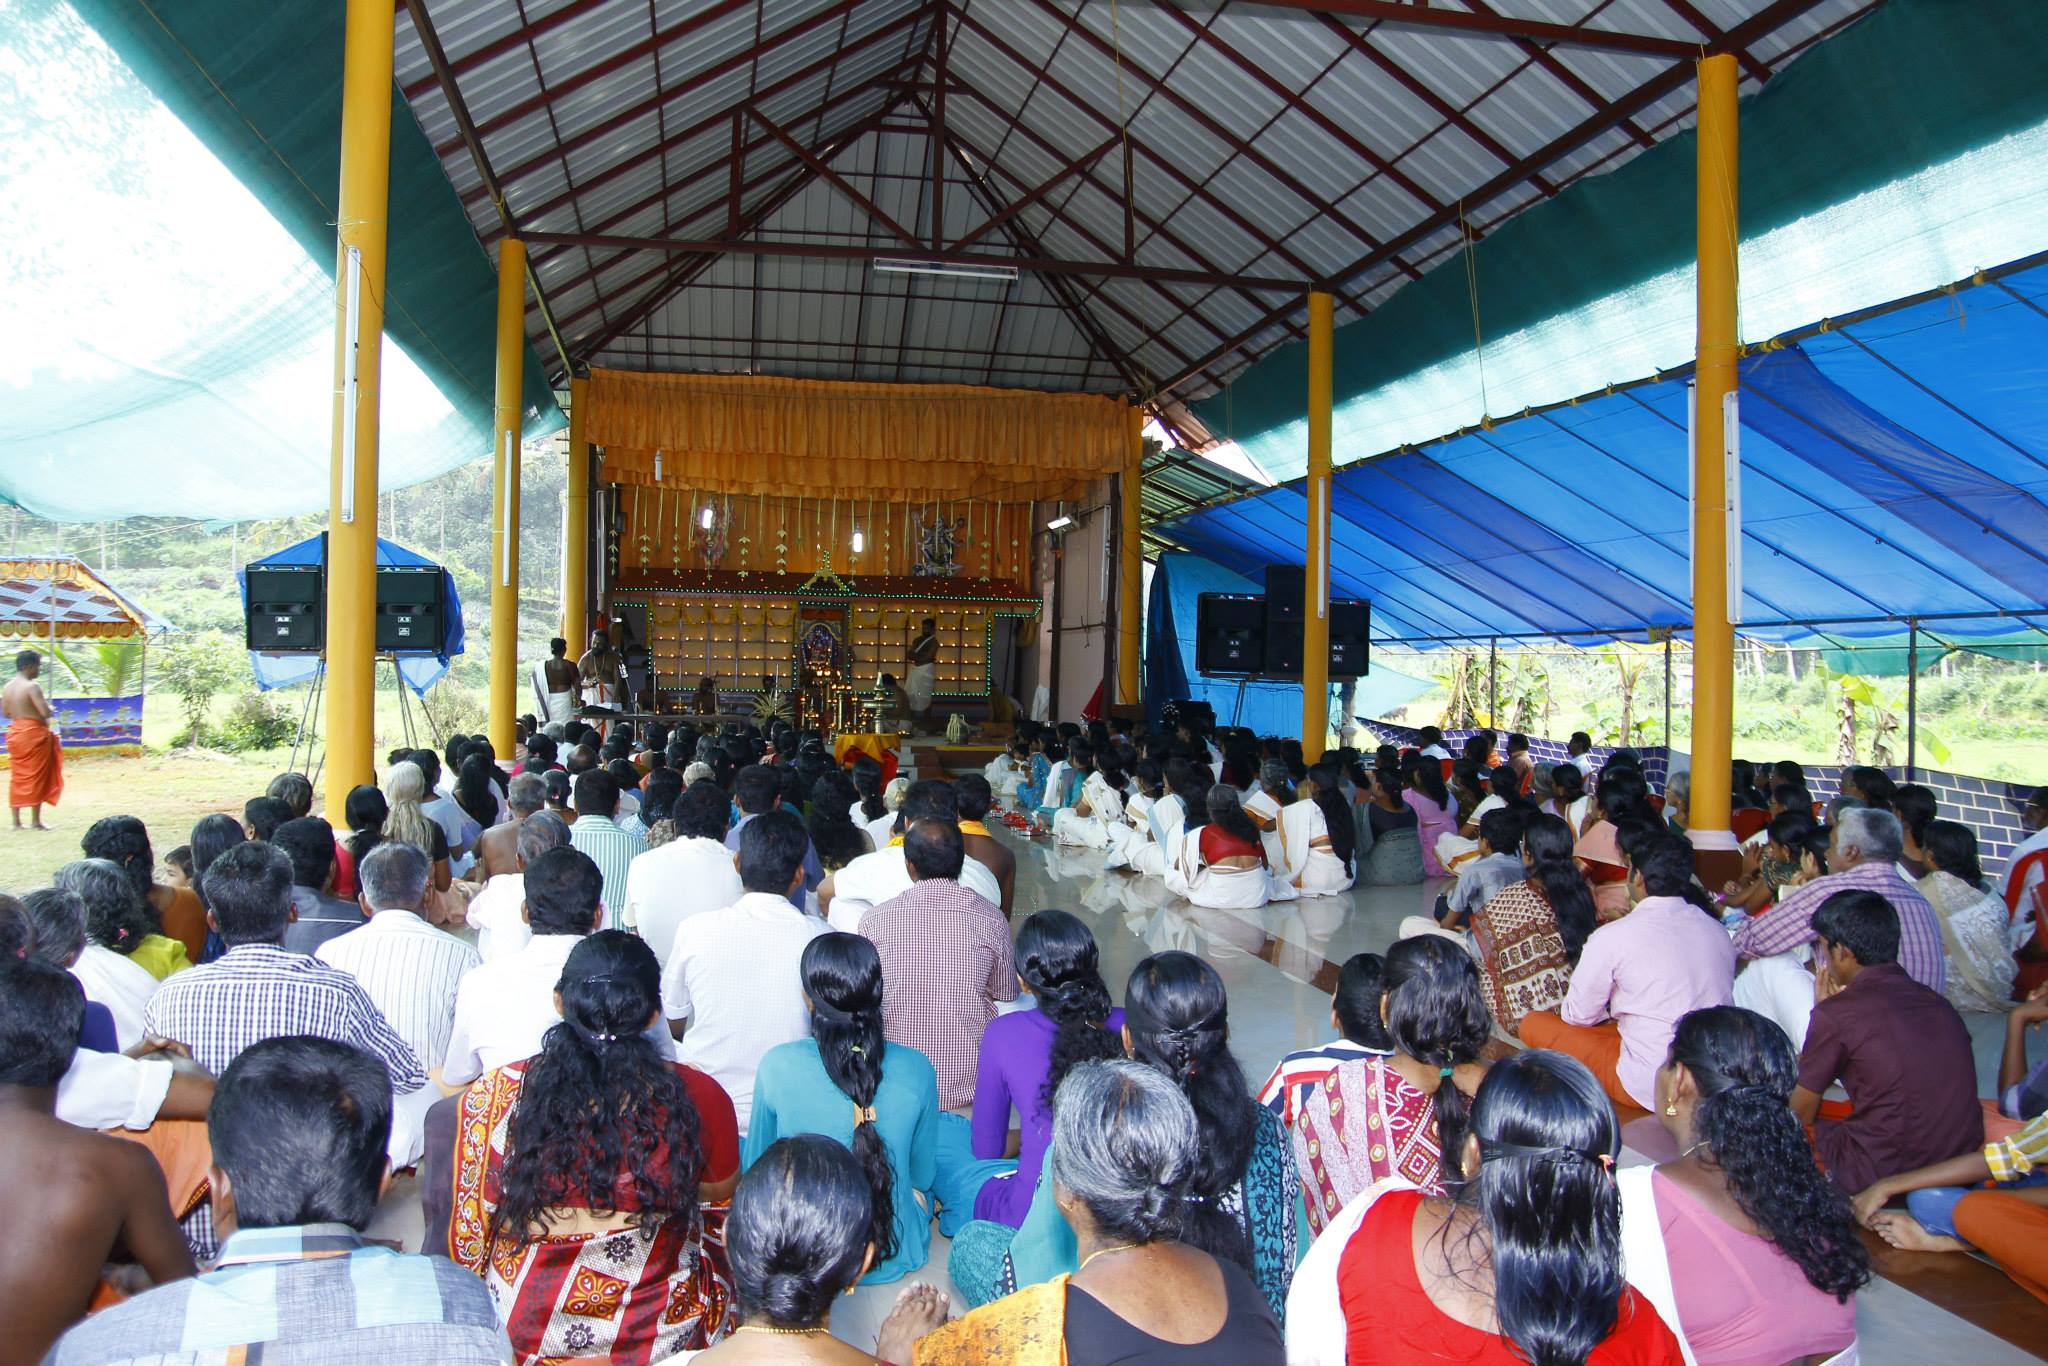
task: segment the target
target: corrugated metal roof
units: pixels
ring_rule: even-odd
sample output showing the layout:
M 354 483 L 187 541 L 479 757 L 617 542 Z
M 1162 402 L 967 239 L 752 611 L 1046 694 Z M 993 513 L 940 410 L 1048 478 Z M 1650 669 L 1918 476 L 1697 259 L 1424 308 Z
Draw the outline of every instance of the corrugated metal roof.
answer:
M 1185 441 L 1208 439 L 1182 406 L 1302 329 L 1298 316 L 1268 317 L 1287 296 L 1237 283 L 1244 276 L 1307 282 L 1340 276 L 1338 323 L 1366 312 L 1457 251 L 1459 210 L 1479 233 L 1582 176 L 1611 169 L 1694 118 L 1688 79 L 1619 120 L 1609 108 L 1690 62 L 1676 45 L 1708 45 L 1745 23 L 1757 29 L 1741 52 L 1747 88 L 1875 5 L 1868 0 L 1461 0 L 1464 21 L 1531 20 L 1662 40 L 1656 53 L 1434 26 L 1421 16 L 1339 17 L 1284 4 L 959 0 L 408 0 L 407 15 L 427 12 L 517 230 L 581 238 L 533 245 L 530 259 L 556 326 L 576 362 L 1129 392 L 1152 398 Z M 1028 272 L 1011 284 L 876 273 L 865 260 L 733 253 L 689 256 L 603 239 L 742 240 L 912 251 L 845 187 L 924 242 L 933 238 L 931 167 L 944 71 L 943 244 L 1030 199 L 966 250 L 1001 257 L 1121 262 L 1129 212 L 1137 266 L 1211 275 L 1205 283 Z M 411 17 L 400 23 L 396 75 L 484 243 L 505 231 Z M 1129 142 L 1135 196 L 1125 205 L 1122 147 Z M 549 325 L 535 302 L 528 321 L 537 343 Z M 1399 253 L 1383 244 L 1431 228 Z M 1489 198 L 1477 191 L 1518 168 Z M 1561 138 L 1574 145 L 1534 165 Z

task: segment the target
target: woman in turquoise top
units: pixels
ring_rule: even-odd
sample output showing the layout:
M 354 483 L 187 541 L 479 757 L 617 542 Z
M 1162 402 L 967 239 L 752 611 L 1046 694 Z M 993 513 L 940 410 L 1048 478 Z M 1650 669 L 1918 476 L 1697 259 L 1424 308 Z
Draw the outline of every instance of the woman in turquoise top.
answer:
M 812 1014 L 812 1038 L 781 1045 L 766 1052 L 756 1074 L 752 1116 L 743 1153 L 743 1166 L 750 1166 L 779 1138 L 809 1132 L 846 1144 L 859 1161 L 872 1189 L 874 1263 L 863 1284 L 889 1283 L 923 1266 L 928 1254 L 940 1108 L 934 1067 L 919 1050 L 884 1042 L 882 1019 L 883 982 L 880 962 L 871 942 L 855 934 L 831 933 L 812 939 L 799 962 L 804 993 Z

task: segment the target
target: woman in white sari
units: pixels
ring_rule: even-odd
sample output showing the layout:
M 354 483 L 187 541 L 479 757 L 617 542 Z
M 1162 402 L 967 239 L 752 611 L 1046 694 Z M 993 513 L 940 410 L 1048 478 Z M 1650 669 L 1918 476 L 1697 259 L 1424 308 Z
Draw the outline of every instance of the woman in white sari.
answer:
M 1290 885 L 1298 868 L 1289 871 L 1282 829 L 1285 814 L 1297 801 L 1296 786 L 1286 761 L 1271 757 L 1262 763 L 1256 792 L 1243 798 L 1241 804 L 1245 813 L 1260 830 L 1268 865 L 1278 880 Z
M 1347 891 L 1353 886 L 1356 828 L 1339 784 L 1339 769 L 1334 762 L 1325 761 L 1312 768 L 1299 798 L 1281 809 L 1280 836 L 1285 861 L 1275 870 L 1275 877 L 1307 897 Z
M 1166 880 L 1181 848 L 1185 822 L 1194 802 L 1206 790 L 1209 771 L 1207 764 L 1198 765 L 1182 759 L 1172 759 L 1163 767 L 1167 791 L 1152 806 L 1148 816 L 1149 840 L 1133 852 L 1131 866 L 1140 875 Z
M 1921 844 L 1930 871 L 1917 885 L 1935 911 L 1941 931 L 1946 965 L 1945 995 L 1956 1010 L 2002 1013 L 2010 1009 L 2017 964 L 2009 949 L 2007 912 L 2003 900 L 1984 890 L 1975 834 L 1968 826 L 1941 819 L 1928 823 Z
M 1097 849 L 1109 848 L 1111 828 L 1123 821 L 1124 788 L 1128 785 L 1115 751 L 1105 750 L 1087 776 L 1075 806 L 1056 811 L 1053 827 L 1055 842 Z
M 1258 829 L 1244 813 L 1236 788 L 1220 783 L 1210 789 L 1206 800 L 1207 822 L 1184 833 L 1179 864 L 1181 872 L 1179 893 L 1198 906 L 1222 910 L 1255 909 L 1275 900 L 1293 899 L 1297 892 L 1278 883 L 1270 873 Z
M 1161 773 L 1159 765 L 1151 759 L 1141 759 L 1134 765 L 1131 787 L 1123 802 L 1122 820 L 1108 829 L 1106 870 L 1132 867 L 1137 856 L 1151 841 L 1150 813 L 1161 794 Z

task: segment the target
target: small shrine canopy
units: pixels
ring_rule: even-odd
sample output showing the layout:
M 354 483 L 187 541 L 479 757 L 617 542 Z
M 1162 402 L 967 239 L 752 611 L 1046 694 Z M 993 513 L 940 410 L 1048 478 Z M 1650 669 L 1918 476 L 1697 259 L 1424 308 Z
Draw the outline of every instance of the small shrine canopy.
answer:
M 123 596 L 81 560 L 67 555 L 0 559 L 0 637 L 24 640 L 116 640 L 139 639 L 171 630 L 170 625 Z

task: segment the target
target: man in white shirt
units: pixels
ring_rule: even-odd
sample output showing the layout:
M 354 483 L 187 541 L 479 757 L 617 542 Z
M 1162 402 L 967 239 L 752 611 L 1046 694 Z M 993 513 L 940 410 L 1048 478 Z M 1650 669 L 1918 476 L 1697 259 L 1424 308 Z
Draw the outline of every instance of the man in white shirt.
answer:
M 462 940 L 430 925 L 420 914 L 432 873 L 426 854 L 408 843 L 386 840 L 372 849 L 359 869 L 359 902 L 368 919 L 363 926 L 321 944 L 315 956 L 358 979 L 377 1007 L 430 1073 L 441 1065 L 452 1032 L 458 984 L 481 960 L 477 950 Z
M 602 914 L 601 895 L 602 880 L 596 865 L 585 855 L 567 846 L 549 850 L 527 864 L 525 875 L 525 918 L 534 938 L 521 950 L 473 969 L 461 980 L 441 1080 L 445 1088 L 463 1087 L 487 1071 L 539 1054 L 545 1032 L 560 1020 L 553 998 L 566 959 L 577 943 L 596 929 Z
M 630 866 L 626 886 L 625 926 L 638 932 L 666 968 L 678 926 L 691 917 L 735 905 L 744 893 L 734 854 L 724 845 L 731 807 L 726 795 L 715 783 L 697 783 L 675 799 L 670 818 L 678 836 L 672 842 L 638 855 Z
M 857 933 L 861 917 L 869 910 L 907 891 L 913 882 L 899 835 L 886 847 L 858 857 L 825 880 L 818 889 L 819 909 L 835 929 Z M 900 810 L 900 830 L 920 820 L 933 820 L 958 825 L 957 800 L 950 784 L 939 780 L 922 780 L 911 785 Z M 1003 899 L 999 880 L 985 864 L 967 857 L 959 882 L 999 907 Z
M 1593 743 L 1588 733 L 1581 731 L 1572 733 L 1567 746 L 1568 760 L 1589 777 L 1594 773 L 1596 765 L 1591 753 Z
M 803 895 L 803 857 L 810 840 L 801 821 L 789 812 L 773 811 L 753 818 L 743 833 L 738 865 L 744 892 L 731 907 L 688 917 L 678 925 L 662 981 L 663 1008 L 673 1035 L 680 1041 L 679 1060 L 714 1077 L 732 1099 L 741 1133 L 748 1128 L 756 1070 L 769 1048 L 810 1036 L 810 1017 L 802 994 L 799 966 L 806 945 L 830 929 L 824 920 L 805 914 L 792 900 Z
M 1425 726 L 1418 733 L 1421 755 L 1441 760 L 1450 759 L 1451 755 L 1445 747 L 1441 730 L 1434 726 Z
M 465 912 L 467 924 L 478 932 L 477 948 L 482 961 L 487 963 L 522 950 L 533 937 L 525 919 L 525 867 L 548 850 L 570 844 L 570 829 L 559 817 L 544 811 L 526 817 L 518 827 L 515 848 L 516 872 L 493 875 L 469 902 Z
M 362 926 L 320 944 L 314 956 L 355 978 L 429 1074 L 429 1084 L 394 1097 L 390 1153 L 395 1167 L 416 1163 L 423 1150 L 425 1112 L 441 1095 L 431 1082 L 445 1054 L 452 1029 L 458 985 L 465 974 L 481 962 L 478 951 L 466 942 L 429 924 L 421 915 L 432 872 L 426 853 L 405 842 L 382 841 L 369 853 L 358 870 L 359 904 L 367 920 Z

